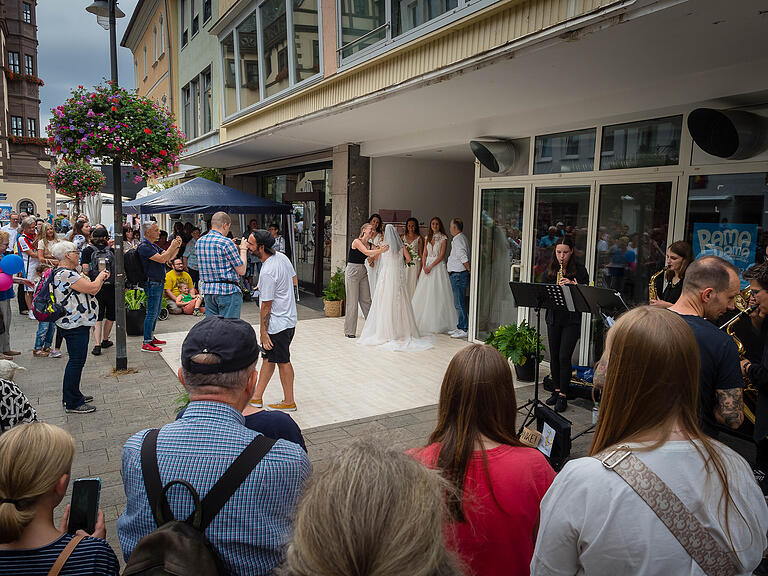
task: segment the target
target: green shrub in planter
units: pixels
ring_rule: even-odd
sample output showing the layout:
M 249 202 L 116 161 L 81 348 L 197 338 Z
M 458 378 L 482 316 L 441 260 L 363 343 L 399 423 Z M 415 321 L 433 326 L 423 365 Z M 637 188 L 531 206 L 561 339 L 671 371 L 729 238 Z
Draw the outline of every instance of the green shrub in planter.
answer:
M 537 342 L 540 346 L 538 361 L 540 362 L 543 358 L 544 347 L 541 343 L 541 335 L 524 320 L 519 326 L 514 324 L 500 327 L 488 336 L 485 343 L 495 348 L 510 361 L 517 366 L 524 366 L 529 358 L 535 357 L 537 352 Z
M 331 277 L 327 288 L 323 290 L 323 298 L 327 301 L 341 301 L 345 300 L 345 273 L 343 268 L 339 267 Z

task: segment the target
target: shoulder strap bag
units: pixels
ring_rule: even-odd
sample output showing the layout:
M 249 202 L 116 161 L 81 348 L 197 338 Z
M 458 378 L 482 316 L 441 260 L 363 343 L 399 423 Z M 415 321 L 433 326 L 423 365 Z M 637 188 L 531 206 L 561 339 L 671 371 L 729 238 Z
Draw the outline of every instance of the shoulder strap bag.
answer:
M 58 576 L 70 556 L 78 544 L 83 540 L 84 536 L 80 535 L 75 535 L 68 543 L 57 558 L 55 562 L 48 573 L 48 576 Z
M 691 557 L 708 576 L 734 576 L 742 571 L 740 562 L 734 554 L 720 545 L 668 486 L 630 450 L 629 446 L 623 445 L 611 451 L 607 450 L 595 456 L 605 468 L 616 473 L 642 498 L 685 549 Z

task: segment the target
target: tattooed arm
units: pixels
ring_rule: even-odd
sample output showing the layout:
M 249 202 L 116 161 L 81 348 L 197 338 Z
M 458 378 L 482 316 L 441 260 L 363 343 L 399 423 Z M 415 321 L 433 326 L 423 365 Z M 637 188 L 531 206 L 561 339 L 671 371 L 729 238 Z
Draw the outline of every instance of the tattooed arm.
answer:
M 718 403 L 715 409 L 715 417 L 718 422 L 731 429 L 736 429 L 740 427 L 743 422 L 744 416 L 743 410 L 744 406 L 743 399 L 743 391 L 740 387 L 730 389 L 717 389 L 716 392 Z
M 268 332 L 271 314 L 272 301 L 262 301 L 260 303 L 260 323 L 261 347 L 266 350 L 270 350 L 274 347 Z

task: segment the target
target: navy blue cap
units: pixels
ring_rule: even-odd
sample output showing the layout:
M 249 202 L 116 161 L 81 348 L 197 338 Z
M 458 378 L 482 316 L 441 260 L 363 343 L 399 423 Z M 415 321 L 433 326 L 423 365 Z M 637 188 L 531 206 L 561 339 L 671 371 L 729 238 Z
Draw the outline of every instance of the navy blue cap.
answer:
M 255 332 L 252 326 L 243 320 L 235 318 L 226 318 L 219 316 L 210 316 L 198 323 L 190 330 L 183 343 L 181 355 L 182 365 L 184 369 L 192 373 L 202 374 L 229 373 L 244 369 L 257 361 L 259 352 L 259 348 Z M 193 362 L 192 358 L 199 354 L 215 354 L 221 358 L 221 362 L 216 364 L 202 364 Z

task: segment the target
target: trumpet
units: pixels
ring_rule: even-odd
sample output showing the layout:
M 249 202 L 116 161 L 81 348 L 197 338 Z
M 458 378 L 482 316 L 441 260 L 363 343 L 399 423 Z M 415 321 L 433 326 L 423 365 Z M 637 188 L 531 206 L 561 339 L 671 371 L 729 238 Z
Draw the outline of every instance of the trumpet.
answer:
M 649 301 L 653 301 L 658 299 L 658 294 L 656 286 L 656 278 L 660 275 L 666 272 L 670 267 L 666 266 L 655 273 L 650 277 L 649 286 Z

